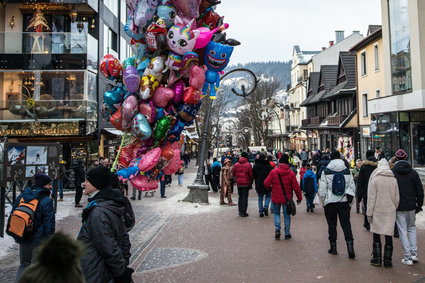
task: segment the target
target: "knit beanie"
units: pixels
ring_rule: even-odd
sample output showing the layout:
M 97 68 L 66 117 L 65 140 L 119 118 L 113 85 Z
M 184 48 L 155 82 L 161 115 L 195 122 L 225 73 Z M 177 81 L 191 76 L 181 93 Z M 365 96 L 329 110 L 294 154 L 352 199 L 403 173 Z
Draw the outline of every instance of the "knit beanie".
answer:
M 287 154 L 283 154 L 279 160 L 280 164 L 281 163 L 289 164 L 289 156 Z
M 50 177 L 49 176 L 42 173 L 37 173 L 34 175 L 35 185 L 35 186 L 42 187 L 43 187 L 51 183 L 52 181 Z
M 398 149 L 396 153 L 396 159 L 399 160 L 406 160 L 407 158 L 407 153 L 402 149 Z
M 101 190 L 110 185 L 111 181 L 111 174 L 110 169 L 107 168 L 103 166 L 99 166 L 94 168 L 89 171 L 87 175 L 87 179 L 93 186 L 99 190 Z
M 241 156 L 247 158 L 248 158 L 248 154 L 246 152 L 242 152 Z
M 339 151 L 334 150 L 334 152 L 333 150 L 330 156 L 331 160 L 337 159 L 341 159 L 341 155 Z
M 367 150 L 366 153 L 366 158 L 373 157 L 375 153 L 373 150 Z

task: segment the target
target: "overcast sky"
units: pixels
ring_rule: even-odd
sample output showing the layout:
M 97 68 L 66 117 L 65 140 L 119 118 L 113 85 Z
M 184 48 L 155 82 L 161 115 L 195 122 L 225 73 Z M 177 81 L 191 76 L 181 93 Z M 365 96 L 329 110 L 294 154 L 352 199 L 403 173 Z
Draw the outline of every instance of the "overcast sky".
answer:
M 298 44 L 302 50 L 321 50 L 322 46 L 328 46 L 330 40 L 335 40 L 335 30 L 345 30 L 345 36 L 351 35 L 353 30 L 358 30 L 365 36 L 369 24 L 381 24 L 380 0 L 259 0 L 222 0 L 221 4 L 217 6 L 216 12 L 225 17 L 225 22 L 229 23 L 231 27 L 227 30 L 228 38 L 234 38 L 241 41 L 242 45 L 235 47 L 230 64 L 244 63 L 258 61 L 285 61 L 290 60 L 293 46 Z

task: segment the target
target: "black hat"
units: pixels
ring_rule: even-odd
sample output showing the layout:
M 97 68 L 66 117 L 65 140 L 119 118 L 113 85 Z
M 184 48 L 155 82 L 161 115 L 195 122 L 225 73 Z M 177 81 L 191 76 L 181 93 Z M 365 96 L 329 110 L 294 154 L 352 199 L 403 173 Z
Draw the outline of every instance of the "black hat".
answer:
M 263 154 L 260 154 L 259 157 L 260 160 L 265 160 L 266 158 L 267 157 Z
M 279 160 L 280 164 L 281 163 L 289 164 L 289 156 L 287 154 L 283 154 Z
M 373 157 L 375 153 L 373 150 L 367 150 L 366 153 L 366 158 Z
M 331 160 L 337 159 L 341 159 L 341 153 L 338 151 L 334 150 L 334 152 L 333 150 L 330 156 Z
M 111 181 L 111 174 L 110 169 L 107 168 L 103 166 L 99 166 L 92 169 L 87 173 L 87 179 L 93 186 L 99 190 L 101 190 L 110 185 Z
M 42 173 L 37 173 L 34 175 L 35 185 L 35 186 L 42 187 L 43 187 L 51 183 L 52 181 L 50 177 L 49 176 Z
M 248 154 L 246 152 L 242 152 L 241 156 L 247 158 L 248 158 Z

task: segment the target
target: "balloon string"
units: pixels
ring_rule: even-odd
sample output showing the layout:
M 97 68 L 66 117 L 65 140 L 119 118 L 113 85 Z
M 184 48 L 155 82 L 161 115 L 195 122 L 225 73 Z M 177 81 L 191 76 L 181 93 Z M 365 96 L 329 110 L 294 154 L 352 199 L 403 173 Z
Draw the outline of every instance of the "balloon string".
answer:
M 115 172 L 116 171 L 117 163 L 118 165 L 118 160 L 120 156 L 122 148 L 124 145 L 125 140 L 127 140 L 127 137 L 128 133 L 124 132 L 124 133 L 121 138 L 121 143 L 115 159 L 112 166 L 111 171 L 111 172 Z

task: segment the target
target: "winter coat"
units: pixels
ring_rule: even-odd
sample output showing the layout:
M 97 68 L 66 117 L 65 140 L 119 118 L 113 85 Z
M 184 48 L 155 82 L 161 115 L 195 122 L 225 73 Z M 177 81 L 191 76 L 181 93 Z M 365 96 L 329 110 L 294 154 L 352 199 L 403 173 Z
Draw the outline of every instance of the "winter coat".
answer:
M 320 180 L 322 173 L 328 165 L 330 162 L 330 158 L 328 154 L 327 156 L 323 156 L 323 159 L 319 161 L 319 162 L 317 166 L 318 170 L 317 171 L 317 179 Z
M 295 192 L 298 201 L 302 201 L 302 194 L 297 180 L 295 175 L 287 164 L 282 163 L 278 165 L 278 168 L 272 170 L 269 175 L 264 182 L 264 187 L 268 190 L 272 190 L 272 202 L 278 204 L 285 204 L 287 203 L 282 189 L 280 180 L 281 180 L 285 190 L 288 200 L 293 199 L 293 192 Z
M 414 210 L 423 206 L 424 194 L 422 183 L 418 174 L 411 166 L 407 161 L 402 160 L 396 162 L 392 170 L 396 179 L 398 183 L 400 197 L 400 201 L 397 210 L 402 211 L 409 211 Z
M 50 190 L 43 187 L 34 186 L 25 188 L 23 192 L 18 196 L 13 206 L 13 211 L 19 204 L 22 198 L 27 202 L 31 201 L 37 198 L 39 201 L 37 208 L 34 215 L 34 224 L 35 230 L 31 238 L 26 240 L 22 240 L 16 241 L 20 244 L 25 244 L 30 245 L 34 247 L 39 245 L 44 240 L 55 233 L 55 213 L 52 199 L 48 196 L 50 196 Z
M 307 161 L 308 159 L 308 153 L 306 151 L 302 151 L 300 155 L 301 156 L 301 160 L 303 161 Z
M 344 202 L 348 201 L 347 195 L 354 197 L 356 190 L 353 178 L 350 172 L 346 167 L 344 162 L 340 159 L 333 159 L 328 165 L 324 171 L 320 179 L 319 192 L 319 196 L 322 200 L 322 202 L 325 206 L 330 203 Z M 332 185 L 334 176 L 334 172 L 344 172 L 344 177 L 346 185 L 345 190 L 345 195 L 341 196 L 334 195 L 332 192 Z
M 300 183 L 301 181 L 303 178 L 303 177 L 307 170 L 305 167 L 301 167 L 300 170 L 299 175 L 300 173 Z
M 221 164 L 217 161 L 214 161 L 211 167 L 211 171 L 213 176 L 217 176 L 216 177 L 220 175 L 221 168 Z
M 263 195 L 266 194 L 266 190 L 264 187 L 264 182 L 267 177 L 272 169 L 272 165 L 271 167 L 269 160 L 264 160 L 256 159 L 253 168 L 253 177 L 255 181 L 255 187 L 256 191 L 259 195 Z
M 367 198 L 368 192 L 367 190 L 370 177 L 372 173 L 377 167 L 377 160 L 373 157 L 369 157 L 368 160 L 365 160 L 362 165 L 357 179 L 357 196 L 363 198 Z
M 318 190 L 317 179 L 316 175 L 311 169 L 306 171 L 302 179 L 301 180 L 301 190 L 304 192 L 306 192 L 306 187 L 305 189 L 306 182 L 305 184 L 306 179 L 312 178 L 313 180 L 313 185 L 314 191 L 316 194 Z
M 399 194 L 397 180 L 395 179 L 393 174 L 386 159 L 381 159 L 378 164 L 378 167 L 373 172 L 370 178 L 368 186 L 368 202 L 366 215 L 372 217 L 372 222 L 370 226 L 370 231 L 377 234 L 393 236 L 396 217 L 396 212 L 399 202 Z
M 241 157 L 237 163 L 233 166 L 232 175 L 235 177 L 236 181 L 238 187 L 244 187 L 249 186 L 252 184 L 253 178 L 253 172 L 251 164 L 249 163 L 247 158 L 243 157 Z
M 108 187 L 97 193 L 94 197 L 89 199 L 89 205 L 83 210 L 82 219 L 83 223 L 77 239 L 81 241 L 85 247 L 85 253 L 82 259 L 81 264 L 85 278 L 87 283 L 98 283 L 108 282 L 124 273 L 129 262 L 130 254 L 130 244 L 129 237 L 124 224 L 124 203 L 121 193 Z

